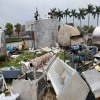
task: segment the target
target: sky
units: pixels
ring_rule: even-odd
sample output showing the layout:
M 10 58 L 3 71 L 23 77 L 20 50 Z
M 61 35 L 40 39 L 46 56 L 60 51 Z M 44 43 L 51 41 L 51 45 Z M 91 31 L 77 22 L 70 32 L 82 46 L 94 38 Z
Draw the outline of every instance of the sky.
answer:
M 17 23 L 21 23 L 22 25 L 25 24 L 26 21 L 34 20 L 34 14 L 36 10 L 36 6 L 38 8 L 38 12 L 39 12 L 41 18 L 45 18 L 45 14 L 47 18 L 48 17 L 48 13 L 50 10 L 51 9 L 56 7 L 58 9 L 59 7 L 59 9 L 64 11 L 65 9 L 69 8 L 70 10 L 73 9 L 77 9 L 78 12 L 78 8 L 87 8 L 88 3 L 89 4 L 93 4 L 94 6 L 97 5 L 95 6 L 100 6 L 100 0 L 0 0 L 0 27 L 4 28 L 6 23 L 9 22 L 13 24 L 14 26 Z M 96 25 L 96 20 L 95 20 L 92 18 L 91 17 L 90 24 Z M 81 22 L 85 25 L 86 24 L 87 26 L 87 16 L 86 19 L 83 21 Z M 75 23 L 75 25 L 79 25 L 79 22 L 76 18 Z M 68 22 L 70 23 L 72 22 L 72 18 L 68 18 Z M 65 19 L 64 20 L 63 18 L 62 23 L 65 23 Z M 100 22 L 99 20 L 99 24 L 100 26 Z M 100 18 L 99 19 L 100 21 Z

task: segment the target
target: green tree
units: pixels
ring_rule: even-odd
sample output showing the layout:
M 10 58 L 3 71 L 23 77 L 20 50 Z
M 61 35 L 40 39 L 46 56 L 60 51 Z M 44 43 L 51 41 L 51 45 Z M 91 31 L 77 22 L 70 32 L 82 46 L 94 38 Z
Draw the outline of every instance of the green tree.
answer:
M 59 20 L 59 26 L 60 24 L 61 18 L 63 18 L 63 11 L 62 11 L 58 9 L 58 12 L 57 10 L 55 14 L 56 16 Z
M 17 23 L 14 27 L 15 27 L 15 32 L 19 33 L 18 34 L 18 38 L 19 36 L 20 31 L 21 33 L 21 24 Z
M 5 34 L 11 36 L 13 33 L 13 25 L 10 23 L 6 23 L 5 30 Z
M 79 14 L 78 12 L 77 16 L 80 21 L 80 26 L 81 28 L 81 23 L 82 19 L 85 19 L 85 14 L 86 16 L 85 9 L 83 8 L 79 8 Z
M 70 18 L 71 17 L 73 17 L 73 26 L 74 24 L 74 19 L 78 17 L 77 16 L 76 9 L 72 9 L 71 12 Z
M 94 9 L 93 5 L 89 4 L 87 9 L 86 10 L 86 11 L 88 15 L 88 27 L 90 23 L 90 14 L 92 14 L 95 8 Z
M 64 14 L 64 17 L 66 17 L 66 25 L 67 23 L 67 17 L 71 15 L 70 14 L 69 8 L 65 10 L 63 14 Z

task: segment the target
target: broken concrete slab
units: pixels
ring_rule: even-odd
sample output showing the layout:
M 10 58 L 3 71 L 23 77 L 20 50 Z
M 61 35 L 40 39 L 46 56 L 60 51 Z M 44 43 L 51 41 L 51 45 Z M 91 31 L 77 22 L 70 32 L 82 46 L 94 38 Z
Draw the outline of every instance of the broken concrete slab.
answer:
M 22 79 L 24 80 L 14 80 L 12 84 L 12 92 L 14 93 L 18 93 L 21 95 L 17 98 L 20 100 L 37 100 L 37 83 L 35 86 L 35 81 L 33 80 L 34 81 L 26 80 Z
M 34 72 L 31 72 L 27 73 L 27 75 L 25 75 L 18 79 L 13 81 L 12 86 L 12 92 L 15 93 L 19 93 L 20 95 L 18 99 L 19 100 L 41 100 L 41 99 L 43 96 L 47 88 L 47 77 L 45 73 L 40 72 L 36 72 L 36 78 L 34 78 Z M 26 79 L 27 76 L 27 81 Z
M 82 75 L 85 80 L 89 86 L 95 97 L 96 98 L 100 97 L 100 72 L 99 72 L 94 69 L 90 70 L 88 70 L 84 72 L 82 72 Z
M 48 71 L 48 77 L 49 77 L 55 91 L 57 100 L 85 100 L 88 94 L 89 90 L 88 86 L 87 85 L 84 81 L 76 71 L 77 70 L 75 70 L 68 65 L 66 64 L 58 58 L 52 63 L 52 64 L 49 70 Z

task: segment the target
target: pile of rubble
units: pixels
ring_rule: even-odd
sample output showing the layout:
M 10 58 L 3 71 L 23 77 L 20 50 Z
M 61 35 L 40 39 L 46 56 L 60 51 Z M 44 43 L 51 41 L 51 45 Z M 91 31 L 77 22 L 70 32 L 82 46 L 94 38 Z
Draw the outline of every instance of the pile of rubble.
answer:
M 1 94 L 0 96 L 0 100 L 51 100 L 100 100 L 100 51 L 98 54 L 98 48 L 94 46 L 88 46 L 83 44 L 83 39 L 84 38 L 79 35 L 79 31 L 77 29 L 67 25 L 60 29 L 58 36 L 58 43 L 64 47 L 64 49 L 61 49 L 57 44 L 56 47 L 49 48 L 47 47 L 43 48 L 39 47 L 39 49 L 35 50 L 31 48 L 26 52 L 32 52 L 35 56 L 35 58 L 27 61 L 22 61 L 19 63 L 23 66 L 21 66 L 21 69 L 13 68 L 5 68 L 1 69 L 2 73 L 1 75 L 0 73 L 0 90 Z M 12 83 L 11 90 L 9 90 L 6 84 L 5 80 L 6 78 L 9 79 L 9 78 L 14 79 Z M 62 51 L 63 51 L 64 61 L 63 61 L 55 55 Z M 66 52 L 68 56 L 69 54 L 69 60 L 70 64 L 66 63 Z M 17 56 L 18 58 L 18 55 L 12 55 L 11 57 L 15 60 Z M 37 54 L 41 54 L 42 51 L 46 53 L 38 57 Z M 86 68 L 85 70 L 81 70 L 81 74 L 79 71 L 79 68 L 84 69 L 82 68 Z M 77 36 L 81 38 L 77 40 L 77 37 Z M 76 40 L 76 43 L 72 43 L 72 42 Z M 69 50 L 65 47 L 68 46 Z M 77 42 L 78 40 L 82 42 Z M 92 63 L 92 65 L 88 64 Z

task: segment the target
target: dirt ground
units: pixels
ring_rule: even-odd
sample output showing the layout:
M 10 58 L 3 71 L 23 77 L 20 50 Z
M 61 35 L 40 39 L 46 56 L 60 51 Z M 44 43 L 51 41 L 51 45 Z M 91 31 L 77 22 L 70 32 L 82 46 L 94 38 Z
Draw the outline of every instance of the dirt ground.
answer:
M 47 91 L 47 92 L 43 98 L 43 100 L 57 100 L 56 97 L 55 93 L 51 92 L 52 91 Z

